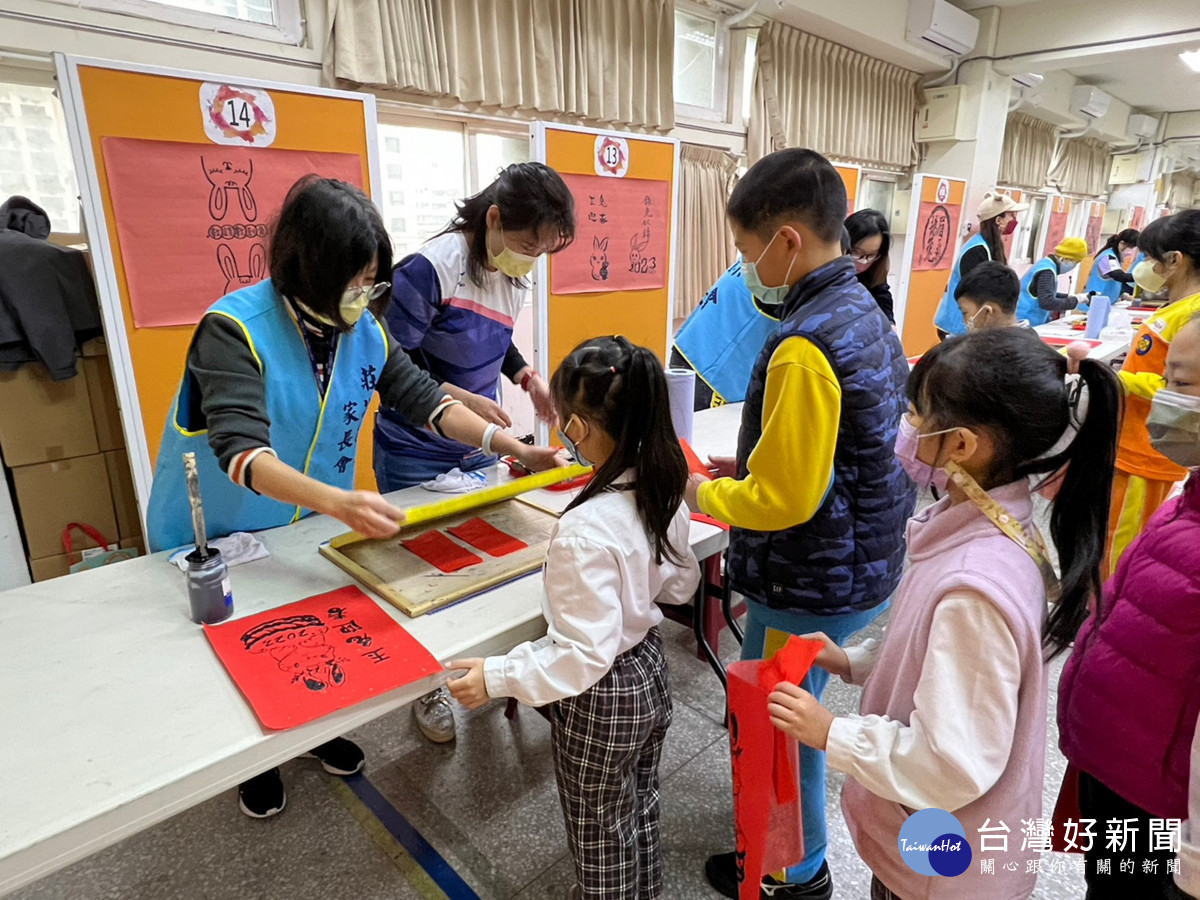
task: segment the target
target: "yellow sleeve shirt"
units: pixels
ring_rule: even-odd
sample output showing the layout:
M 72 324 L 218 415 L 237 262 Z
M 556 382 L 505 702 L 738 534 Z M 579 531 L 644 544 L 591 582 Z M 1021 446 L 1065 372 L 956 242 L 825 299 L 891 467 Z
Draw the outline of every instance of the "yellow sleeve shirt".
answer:
M 747 462 L 748 475 L 743 479 L 722 478 L 700 485 L 697 502 L 704 513 L 737 527 L 763 531 L 778 531 L 809 521 L 823 503 L 832 482 L 835 450 L 840 419 L 841 387 L 825 355 L 812 343 L 803 337 L 791 337 L 782 341 L 771 356 L 766 376 L 762 414 L 762 433 Z

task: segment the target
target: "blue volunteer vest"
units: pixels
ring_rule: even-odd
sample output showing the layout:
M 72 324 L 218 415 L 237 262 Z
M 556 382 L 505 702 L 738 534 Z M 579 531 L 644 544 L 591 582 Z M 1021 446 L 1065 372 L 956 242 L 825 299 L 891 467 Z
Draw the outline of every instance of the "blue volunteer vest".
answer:
M 857 281 L 852 262 L 845 256 L 813 272 L 795 286 L 784 305 L 785 315 L 778 333 L 769 338 L 754 367 L 743 411 L 738 448 L 738 478 L 746 478 L 748 458 L 761 437 L 766 373 L 773 352 L 784 339 L 798 335 L 814 343 L 826 355 L 841 387 L 842 395 L 832 483 L 820 509 L 808 522 L 772 533 L 731 528 L 728 570 L 733 589 L 772 607 L 835 615 L 872 608 L 886 600 L 899 583 L 905 554 L 904 529 L 915 505 L 916 489 L 893 454 L 901 414 L 907 409 L 905 386 L 909 368 L 901 343 L 869 292 Z M 794 477 L 812 477 L 801 470 Z
M 225 316 L 240 325 L 264 378 L 266 410 L 271 424 L 271 445 L 282 462 L 323 483 L 346 489 L 353 486 L 358 434 L 364 414 L 387 358 L 387 337 L 369 311 L 351 332 L 340 335 L 325 398 L 320 397 L 308 352 L 299 328 L 269 279 L 221 298 L 205 314 Z M 220 466 L 200 425 L 200 395 L 195 381 L 186 368 L 164 431 L 157 458 L 147 518 L 150 549 L 158 552 L 194 541 L 181 453 L 195 452 L 208 534 L 209 539 L 238 531 L 253 531 L 289 524 L 311 511 L 276 501 L 233 483 Z
M 935 314 L 934 321 L 935 326 L 945 332 L 956 335 L 966 333 L 966 326 L 956 302 L 954 294 L 962 278 L 961 263 L 966 252 L 981 245 L 987 252 L 989 260 L 992 258 L 991 249 L 981 234 L 977 233 L 963 245 L 954 263 L 946 291 Z
M 1119 281 L 1102 276 L 1099 265 L 1101 260 L 1105 258 L 1111 259 L 1116 267 L 1120 268 L 1121 264 L 1119 255 L 1113 247 L 1100 253 L 1095 259 L 1085 287 L 1085 292 L 1102 294 L 1110 298 L 1114 302 L 1118 301 L 1124 290 L 1124 285 Z
M 1020 285 L 1021 289 L 1019 297 L 1016 315 L 1018 320 L 1027 320 L 1032 328 L 1044 324 L 1049 321 L 1051 312 L 1042 308 L 1033 289 L 1033 282 L 1039 273 L 1047 271 L 1051 272 L 1057 281 L 1058 273 L 1057 265 L 1051 257 L 1045 257 L 1034 264 L 1021 280 Z
M 752 369 L 766 340 L 779 329 L 779 319 L 765 313 L 755 302 L 741 275 L 742 266 L 740 258 L 716 282 L 702 301 L 687 319 L 675 337 L 674 346 L 702 380 L 723 403 L 736 403 L 744 400 Z

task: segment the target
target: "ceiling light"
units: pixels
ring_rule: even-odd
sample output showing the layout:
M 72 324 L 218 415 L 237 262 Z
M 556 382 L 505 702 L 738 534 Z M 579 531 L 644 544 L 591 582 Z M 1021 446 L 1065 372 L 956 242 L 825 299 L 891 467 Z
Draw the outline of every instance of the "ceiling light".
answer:
M 1195 72 L 1200 73 L 1200 49 L 1195 51 L 1183 52 L 1179 54 L 1180 59 L 1190 68 Z

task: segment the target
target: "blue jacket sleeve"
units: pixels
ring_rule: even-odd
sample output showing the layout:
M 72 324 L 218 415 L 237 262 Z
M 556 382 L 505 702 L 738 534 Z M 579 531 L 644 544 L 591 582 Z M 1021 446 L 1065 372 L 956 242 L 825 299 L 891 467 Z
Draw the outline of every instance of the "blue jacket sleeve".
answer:
M 430 260 L 419 252 L 405 258 L 393 269 L 391 301 L 386 314 L 388 329 L 402 349 L 409 351 L 417 349 L 441 307 L 443 299 L 438 274 Z

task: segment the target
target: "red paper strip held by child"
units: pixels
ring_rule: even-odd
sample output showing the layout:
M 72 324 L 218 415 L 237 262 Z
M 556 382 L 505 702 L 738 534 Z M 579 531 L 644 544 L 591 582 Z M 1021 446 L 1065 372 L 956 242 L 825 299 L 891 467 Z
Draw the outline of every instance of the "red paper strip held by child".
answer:
M 400 541 L 403 547 L 424 561 L 445 573 L 451 573 L 482 562 L 481 558 L 455 542 L 439 531 L 433 530 L 410 540 Z
M 768 716 L 768 696 L 779 682 L 801 683 L 821 649 L 822 643 L 793 636 L 770 660 L 736 662 L 727 667 L 729 720 L 740 900 L 758 900 L 762 875 L 798 862 L 804 855 L 799 780 L 799 744 L 773 727 Z
M 291 728 L 442 671 L 442 667 L 427 649 L 358 588 L 351 586 L 204 629 L 211 646 L 264 728 L 275 730 Z
M 457 526 L 447 529 L 448 533 L 469 545 L 494 557 L 504 556 L 526 548 L 527 544 L 492 525 L 483 519 L 475 517 Z

